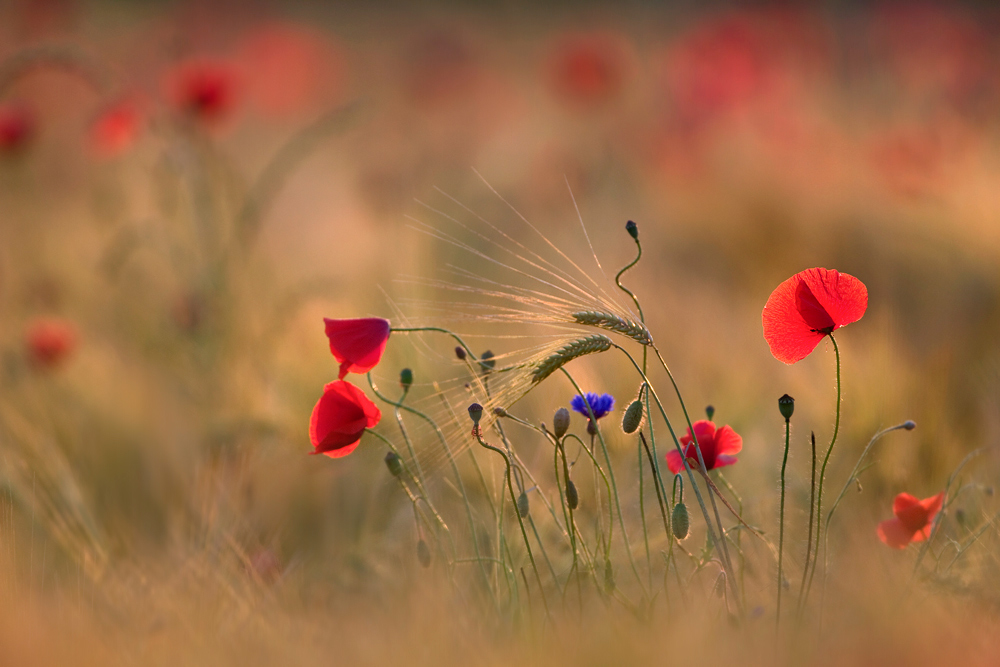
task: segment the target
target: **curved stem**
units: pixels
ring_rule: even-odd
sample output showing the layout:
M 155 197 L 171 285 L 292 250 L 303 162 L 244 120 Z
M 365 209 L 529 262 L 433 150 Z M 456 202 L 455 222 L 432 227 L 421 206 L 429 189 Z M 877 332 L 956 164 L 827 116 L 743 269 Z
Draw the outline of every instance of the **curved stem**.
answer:
M 480 429 L 476 427 L 474 432 L 476 438 L 480 445 L 497 453 L 503 457 L 506 466 L 505 479 L 513 506 L 514 513 L 518 521 L 529 559 L 533 569 L 547 617 L 550 615 L 547 599 L 537 566 L 532 552 L 529 539 L 520 513 L 517 509 L 517 500 L 511 478 L 511 462 L 507 454 L 501 449 L 489 444 L 483 440 Z
M 816 520 L 815 553 L 804 595 L 800 605 L 805 605 L 809 594 L 819 558 L 820 530 L 819 522 L 822 516 L 822 503 L 825 472 L 838 436 L 841 416 L 842 385 L 841 378 L 841 360 L 838 346 L 832 332 L 828 335 L 833 345 L 836 359 L 836 374 L 837 396 L 834 431 L 820 470 L 819 483 L 816 502 Z
M 790 429 L 790 419 L 785 418 L 785 442 L 784 453 L 780 476 L 779 533 L 778 560 L 778 583 L 776 609 L 776 629 L 780 626 L 781 610 L 781 598 L 783 587 L 783 548 L 784 526 L 785 488 L 785 477 L 789 451 Z
M 627 271 L 636 265 L 642 257 L 642 248 L 639 239 L 634 238 L 637 249 L 637 254 L 634 260 L 621 269 L 615 276 L 615 283 L 618 288 L 630 296 L 638 311 L 640 322 L 645 323 L 644 315 L 638 299 L 635 294 L 621 283 L 621 276 Z M 642 367 L 644 374 L 647 370 L 648 352 L 648 346 L 643 346 L 643 363 Z

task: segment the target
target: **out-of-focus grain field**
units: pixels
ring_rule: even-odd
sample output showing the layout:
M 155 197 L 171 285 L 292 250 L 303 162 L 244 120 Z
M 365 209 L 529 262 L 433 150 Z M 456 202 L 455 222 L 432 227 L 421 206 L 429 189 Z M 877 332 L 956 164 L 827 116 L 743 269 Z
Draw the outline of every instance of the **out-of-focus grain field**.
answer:
M 0 652 L 10 664 L 610 664 L 733 661 L 738 664 L 997 664 L 1000 613 L 995 450 L 1000 424 L 1000 13 L 984 4 L 891 3 L 843 8 L 567 4 L 545 9 L 526 3 L 441 3 L 425 7 L 260 3 L 18 1 L 0 5 Z M 610 280 L 636 255 L 625 221 L 637 221 L 644 256 L 625 276 L 696 420 L 708 404 L 744 438 L 738 464 L 724 470 L 748 523 L 775 542 L 784 429 L 776 398 L 794 395 L 785 536 L 786 618 L 775 636 L 776 566 L 767 546 L 738 527 L 742 616 L 720 591 L 717 567 L 665 569 L 666 534 L 648 478 L 639 501 L 638 443 L 617 427 L 640 382 L 621 356 L 593 355 L 567 366 L 584 390 L 615 395 L 616 411 L 603 422 L 630 543 L 615 532 L 611 581 L 571 590 L 550 444 L 544 436 L 511 421 L 505 431 L 538 484 L 524 484 L 552 563 L 543 569 L 553 617 L 546 621 L 515 520 L 490 513 L 504 495 L 502 461 L 474 443 L 465 414 L 477 387 L 445 336 L 394 334 L 372 381 L 396 401 L 403 367 L 415 374 L 407 400 L 436 416 L 461 462 L 479 532 L 473 538 L 452 469 L 430 427 L 404 414 L 428 488 L 457 542 L 457 559 L 434 541 L 430 568 L 418 559 L 417 540 L 432 538 L 383 462 L 387 445 L 369 433 L 350 457 L 308 456 L 310 411 L 336 371 L 321 318 L 385 317 L 396 326 L 444 326 L 460 332 L 472 349 L 516 362 L 551 339 L 553 328 L 522 320 L 500 321 L 454 301 L 495 302 L 485 292 L 455 292 L 442 282 L 511 294 L 556 289 L 492 263 L 537 257 L 591 279 L 631 307 Z M 836 338 L 843 356 L 843 416 L 827 479 L 830 503 L 876 431 L 914 419 L 917 429 L 887 434 L 841 500 L 807 610 L 794 614 L 805 552 L 810 488 L 809 432 L 825 447 L 835 421 L 834 353 L 828 342 L 794 366 L 775 361 L 761 333 L 761 311 L 775 285 L 815 265 L 861 278 L 870 293 L 867 313 Z M 952 485 L 930 548 L 889 549 L 875 534 L 901 491 L 926 499 Z M 546 424 L 577 392 L 557 373 L 508 408 L 519 420 Z M 601 488 L 583 455 L 578 470 L 587 540 L 606 529 L 592 503 Z M 504 525 L 513 581 L 474 559 L 473 544 L 493 554 Z M 706 542 L 705 524 L 690 498 L 692 535 L 683 543 L 695 560 Z M 378 433 L 403 447 L 393 407 L 382 402 Z M 674 395 L 659 367 L 650 377 L 664 399 Z M 586 419 L 574 413 L 571 429 L 586 439 Z M 488 567 L 489 596 L 477 576 Z M 351 380 L 375 399 L 366 379 Z

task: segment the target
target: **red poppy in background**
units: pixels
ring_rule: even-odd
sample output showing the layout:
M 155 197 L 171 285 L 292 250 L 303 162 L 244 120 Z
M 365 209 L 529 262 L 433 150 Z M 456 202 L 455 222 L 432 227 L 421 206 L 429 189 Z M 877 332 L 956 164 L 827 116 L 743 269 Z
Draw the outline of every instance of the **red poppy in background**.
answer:
M 839 328 L 860 319 L 866 311 L 868 298 L 867 289 L 861 281 L 852 276 L 823 268 L 811 268 L 796 274 L 779 285 L 771 294 L 762 312 L 764 336 L 774 357 L 787 364 L 795 363 L 809 354 L 824 337 Z
M 164 81 L 165 92 L 171 103 L 179 110 L 190 115 L 204 123 L 214 124 L 225 120 L 231 115 L 237 104 L 239 92 L 239 79 L 236 67 L 230 62 L 219 60 L 195 59 L 180 63 L 168 72 Z
M 728 424 L 718 429 L 713 422 L 706 420 L 695 421 L 693 426 L 706 468 L 708 470 L 731 465 L 737 462 L 735 455 L 742 450 L 742 438 Z M 698 458 L 690 428 L 680 440 L 685 457 L 696 470 L 699 466 Z M 667 464 L 672 473 L 676 474 L 684 471 L 684 464 L 680 453 L 676 449 L 666 454 Z
M 347 77 L 347 56 L 323 33 L 305 26 L 277 22 L 260 25 L 244 36 L 238 50 L 247 96 L 266 114 L 273 117 L 286 116 L 320 104 L 331 106 L 342 98 Z
M 0 153 L 16 153 L 23 149 L 31 140 L 34 136 L 36 131 L 36 121 L 34 113 L 26 106 L 16 103 L 0 104 Z
M 76 330 L 72 323 L 66 320 L 55 318 L 39 318 L 29 324 L 25 332 L 25 341 L 29 357 L 34 364 L 45 367 L 54 367 L 64 361 L 76 347 L 77 337 Z
M 572 105 L 585 108 L 595 107 L 610 101 L 622 91 L 634 68 L 628 44 L 624 37 L 610 32 L 595 32 L 564 37 L 552 57 L 549 66 L 549 76 L 554 92 L 564 101 Z
M 325 385 L 323 395 L 316 404 L 313 410 L 310 422 L 310 440 L 315 449 L 314 454 L 325 454 L 333 458 L 343 457 L 351 453 L 358 445 L 364 431 L 377 425 L 381 417 L 380 411 L 361 390 L 346 381 L 339 380 Z
M 377 365 L 383 354 L 391 331 L 389 321 L 380 318 L 340 319 L 324 318 L 326 335 L 329 339 L 331 353 L 341 364 L 338 379 L 342 380 L 348 373 L 366 373 Z
M 144 114 L 138 102 L 130 97 L 113 102 L 104 108 L 94 119 L 89 129 L 89 138 L 90 148 L 96 156 L 107 159 L 122 154 L 134 144 L 144 126 Z
M 942 507 L 945 493 L 942 492 L 934 496 L 921 500 L 907 493 L 902 493 L 896 496 L 893 505 L 894 518 L 880 523 L 877 530 L 879 538 L 888 546 L 898 549 L 904 549 L 909 543 L 923 541 L 929 538 L 935 517 Z

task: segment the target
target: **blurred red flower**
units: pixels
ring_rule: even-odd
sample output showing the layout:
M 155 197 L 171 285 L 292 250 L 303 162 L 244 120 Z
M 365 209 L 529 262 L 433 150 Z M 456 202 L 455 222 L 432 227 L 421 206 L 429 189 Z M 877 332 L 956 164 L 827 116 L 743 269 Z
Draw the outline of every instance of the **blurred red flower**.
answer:
M 549 77 L 553 90 L 562 101 L 580 108 L 591 108 L 607 103 L 621 93 L 634 68 L 633 59 L 627 41 L 623 36 L 610 32 L 593 32 L 562 37 L 550 60 L 549 67 Z
M 358 445 L 364 431 L 377 425 L 381 417 L 381 412 L 360 389 L 345 381 L 340 380 L 329 383 L 325 386 L 323 395 L 316 404 L 313 410 L 310 422 L 310 440 L 315 449 L 312 454 L 325 454 L 333 458 L 343 457 L 351 453 Z
M 76 347 L 77 339 L 76 330 L 72 323 L 66 320 L 57 318 L 39 318 L 29 324 L 25 332 L 25 342 L 30 360 L 39 366 L 48 367 L 53 367 L 64 361 Z
M 180 111 L 189 114 L 203 123 L 216 124 L 228 118 L 235 109 L 239 94 L 239 79 L 236 67 L 225 60 L 192 59 L 175 65 L 166 75 L 164 82 L 165 92 L 169 101 Z
M 321 32 L 305 26 L 275 22 L 261 25 L 245 35 L 241 41 L 238 52 L 247 94 L 262 112 L 273 117 L 286 116 L 320 104 L 331 106 L 342 98 L 347 77 L 347 56 Z
M 379 363 L 384 352 L 390 333 L 390 321 L 381 318 L 337 319 L 324 318 L 326 335 L 329 339 L 331 353 L 341 364 L 338 379 L 342 380 L 348 373 L 366 373 Z
M 718 429 L 712 421 L 700 420 L 693 424 L 694 432 L 707 470 L 731 465 L 737 462 L 735 455 L 742 450 L 742 438 L 728 424 Z M 690 427 L 680 441 L 683 448 L 684 456 L 696 470 L 700 466 Z M 685 470 L 681 454 L 676 449 L 666 454 L 666 461 L 672 473 L 676 474 Z
M 94 118 L 89 129 L 89 142 L 91 150 L 96 156 L 107 159 L 120 155 L 131 147 L 136 141 L 144 126 L 144 114 L 138 102 L 130 98 L 124 98 L 109 104 Z
M 868 298 L 867 289 L 861 281 L 852 276 L 823 268 L 811 268 L 796 274 L 779 285 L 771 294 L 762 312 L 764 336 L 774 357 L 787 364 L 795 363 L 809 354 L 823 337 L 841 327 L 860 319 L 866 311 Z
M 0 105 L 0 153 L 15 153 L 21 151 L 31 140 L 35 134 L 37 125 L 34 113 L 26 106 L 16 103 L 8 103 Z
M 934 496 L 921 500 L 907 493 L 902 493 L 896 496 L 893 505 L 894 518 L 880 523 L 877 530 L 879 538 L 888 546 L 898 549 L 904 549 L 909 543 L 923 541 L 929 538 L 935 517 L 942 507 L 945 493 L 942 492 Z

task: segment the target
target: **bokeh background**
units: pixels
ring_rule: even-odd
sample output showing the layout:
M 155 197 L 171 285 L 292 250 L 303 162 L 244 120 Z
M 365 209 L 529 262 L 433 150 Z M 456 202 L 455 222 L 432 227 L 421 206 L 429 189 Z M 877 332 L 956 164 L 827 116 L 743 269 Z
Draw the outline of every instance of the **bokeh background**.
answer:
M 658 655 L 641 625 L 622 623 L 575 642 L 524 646 L 467 617 L 441 627 L 432 619 L 479 614 L 442 594 L 439 580 L 416 564 L 410 507 L 382 465 L 383 448 L 372 439 L 343 461 L 308 456 L 308 414 L 335 370 L 320 318 L 378 316 L 400 322 L 453 324 L 483 349 L 514 356 L 546 328 L 449 317 L 448 294 L 426 280 L 463 281 L 449 266 L 516 286 L 523 276 L 496 269 L 442 235 L 498 258 L 515 242 L 603 282 L 635 256 L 624 222 L 638 222 L 644 259 L 626 276 L 691 406 L 709 405 L 744 436 L 744 453 L 730 475 L 756 522 L 773 526 L 783 431 L 774 401 L 786 391 L 797 398 L 791 464 L 799 527 L 808 494 L 807 433 L 826 441 L 834 418 L 833 353 L 826 345 L 794 367 L 773 360 L 761 335 L 760 310 L 776 284 L 808 266 L 835 268 L 864 280 L 871 299 L 865 319 L 843 331 L 845 418 L 829 487 L 837 491 L 873 432 L 912 418 L 919 428 L 887 438 L 838 529 L 846 556 L 835 569 L 846 578 L 906 585 L 913 561 L 878 544 L 874 531 L 899 491 L 930 497 L 969 451 L 995 443 L 1000 429 L 1000 12 L 986 3 L 769 4 L 621 3 L 438 3 L 376 7 L 346 3 L 17 1 L 0 6 L 0 454 L 0 643 L 24 665 L 93 654 L 94 664 L 216 660 L 322 661 L 332 649 L 357 662 L 465 660 L 488 636 L 484 662 L 574 660 L 581 656 L 644 660 Z M 935 613 L 971 603 L 974 612 L 957 624 L 930 622 L 926 642 L 959 640 L 973 658 L 991 655 L 965 631 L 996 623 L 996 531 L 990 529 L 970 565 L 932 586 Z M 375 380 L 394 389 L 399 368 L 414 368 L 417 398 L 440 405 L 439 387 L 460 411 L 463 370 L 444 339 L 394 337 Z M 877 656 L 885 643 L 928 656 L 920 642 L 872 638 L 870 620 L 895 613 L 880 597 L 844 585 L 838 614 L 859 652 Z M 638 388 L 617 359 L 601 357 L 573 368 L 587 390 L 612 392 L 623 408 Z M 986 454 L 966 474 L 979 484 L 961 507 L 970 518 L 992 516 L 993 455 Z M 554 380 L 516 404 L 523 418 L 545 422 L 574 392 Z M 482 217 L 510 235 L 498 245 L 482 239 Z M 770 604 L 766 565 L 755 583 L 759 605 Z M 541 442 L 526 442 L 526 457 L 546 464 Z M 633 461 L 632 443 L 618 433 L 621 460 Z M 673 636 L 698 631 L 678 622 Z

